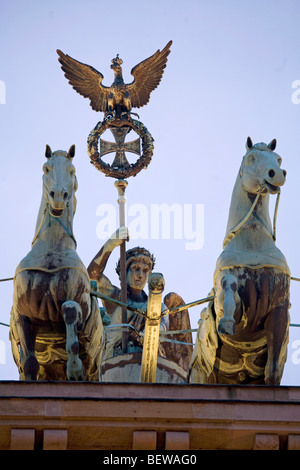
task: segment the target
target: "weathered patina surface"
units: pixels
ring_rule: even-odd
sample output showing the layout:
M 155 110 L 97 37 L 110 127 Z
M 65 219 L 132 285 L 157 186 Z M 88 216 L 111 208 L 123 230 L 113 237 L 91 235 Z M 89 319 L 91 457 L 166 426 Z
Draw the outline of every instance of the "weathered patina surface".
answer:
M 189 381 L 204 383 L 245 383 L 280 384 L 287 353 L 289 318 L 289 295 L 290 271 L 284 256 L 276 246 L 274 233 L 269 215 L 269 194 L 280 194 L 280 188 L 285 182 L 286 172 L 280 168 L 282 158 L 275 153 L 276 141 L 274 140 L 268 145 L 261 143 L 254 145 L 249 137 L 246 146 L 247 151 L 238 174 L 232 196 L 227 228 L 223 246 L 224 250 L 217 260 L 214 276 L 214 299 L 202 313 L 189 374 Z
M 90 281 L 87 270 L 76 251 L 76 243 L 72 227 L 76 204 L 75 192 L 77 188 L 77 181 L 72 161 L 76 147 L 71 147 L 69 152 L 61 151 L 52 152 L 48 145 L 46 151 L 47 160 L 43 167 L 43 192 L 32 247 L 30 251 L 17 266 L 14 279 L 13 307 L 11 312 L 10 335 L 14 360 L 19 368 L 21 380 L 98 380 L 101 355 L 103 327 L 96 298 L 90 296 Z

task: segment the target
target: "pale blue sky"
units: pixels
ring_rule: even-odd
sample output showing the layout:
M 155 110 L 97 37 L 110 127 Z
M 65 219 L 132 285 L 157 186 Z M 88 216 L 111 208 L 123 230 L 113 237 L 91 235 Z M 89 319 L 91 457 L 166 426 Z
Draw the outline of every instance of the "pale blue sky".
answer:
M 186 204 L 193 208 L 198 204 L 204 206 L 204 246 L 199 250 L 186 250 L 186 239 L 132 241 L 130 246 L 143 245 L 151 250 L 157 259 L 156 269 L 164 274 L 166 282 L 165 292 L 176 291 L 188 302 L 205 297 L 211 288 L 215 262 L 222 248 L 232 189 L 245 148 L 245 142 L 249 134 L 254 142 L 278 140 L 277 150 L 287 171 L 287 181 L 282 190 L 277 226 L 277 244 L 287 258 L 293 276 L 300 277 L 299 233 L 300 217 L 298 206 L 300 165 L 299 144 L 300 105 L 292 102 L 293 82 L 300 79 L 299 47 L 300 43 L 300 3 L 296 0 L 244 0 L 185 0 L 119 1 L 107 2 L 92 0 L 38 1 L 2 0 L 0 6 L 0 78 L 6 85 L 6 104 L 0 104 L 1 228 L 1 255 L 0 278 L 13 276 L 15 267 L 30 249 L 41 195 L 41 180 L 45 146 L 49 144 L 53 150 L 69 148 L 71 144 L 76 143 L 75 163 L 79 183 L 78 206 L 74 221 L 74 231 L 78 244 L 78 251 L 86 266 L 104 242 L 97 238 L 96 229 L 100 219 L 97 210 L 102 203 L 116 204 L 116 191 L 112 180 L 100 173 L 90 164 L 86 149 L 87 136 L 103 115 L 92 110 L 88 101 L 76 93 L 67 82 L 57 60 L 57 48 L 83 62 L 90 64 L 103 73 L 106 86 L 112 82 L 111 60 L 118 52 L 123 60 L 124 80 L 131 81 L 130 71 L 133 66 L 163 47 L 172 38 L 173 43 L 167 67 L 160 86 L 152 94 L 148 105 L 138 110 L 140 118 L 155 139 L 155 152 L 150 166 L 135 178 L 130 178 L 127 193 L 128 206 L 139 203 L 150 213 L 152 204 Z M 300 328 L 291 328 L 288 359 L 282 384 L 300 385 L 300 345 Z M 6 364 L 0 364 L 0 379 L 17 379 L 17 369 L 12 361 L 6 328 L 0 327 L 0 340 L 4 342 L 6 351 Z M 12 283 L 0 284 L 2 304 L 0 321 L 8 323 L 12 299 Z M 291 322 L 300 323 L 300 283 L 291 283 Z M 112 255 L 107 272 L 112 281 L 118 283 L 114 269 L 119 255 L 118 251 Z M 201 309 L 195 308 L 189 310 L 193 328 L 197 326 Z

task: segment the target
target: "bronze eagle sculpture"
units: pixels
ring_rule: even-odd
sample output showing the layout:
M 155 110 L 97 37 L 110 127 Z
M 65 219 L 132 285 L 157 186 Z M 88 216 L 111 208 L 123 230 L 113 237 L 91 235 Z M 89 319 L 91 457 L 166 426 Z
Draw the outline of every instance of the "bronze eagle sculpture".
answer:
M 123 62 L 118 56 L 112 60 L 111 68 L 114 72 L 114 81 L 110 87 L 106 87 L 102 83 L 104 76 L 93 67 L 76 60 L 59 50 L 57 50 L 62 69 L 71 86 L 80 94 L 86 98 L 90 98 L 90 104 L 93 110 L 104 112 L 105 115 L 115 112 L 118 118 L 124 113 L 130 113 L 132 108 L 138 108 L 147 104 L 150 98 L 150 94 L 159 84 L 165 69 L 172 42 L 170 40 L 162 51 L 158 50 L 151 56 L 138 64 L 131 70 L 134 80 L 129 84 L 125 84 L 123 78 L 121 65 Z

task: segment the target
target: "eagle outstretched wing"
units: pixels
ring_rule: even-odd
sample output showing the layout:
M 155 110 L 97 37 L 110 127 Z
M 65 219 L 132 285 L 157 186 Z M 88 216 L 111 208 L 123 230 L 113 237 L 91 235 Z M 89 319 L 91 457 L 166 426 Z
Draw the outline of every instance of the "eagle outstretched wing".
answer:
M 193 346 L 192 344 L 193 340 L 191 332 L 187 332 L 183 333 L 176 333 L 166 338 L 168 338 L 185 343 L 191 343 L 189 344 L 182 344 L 170 342 L 164 342 L 163 345 L 165 352 L 167 358 L 175 362 L 179 365 L 186 371 L 188 370 L 193 351 Z M 169 330 L 190 330 L 191 328 L 188 309 L 169 315 Z M 184 300 L 178 294 L 171 292 L 165 296 L 164 303 L 169 310 L 181 306 L 185 304 Z M 163 342 L 163 335 L 160 340 Z
M 159 50 L 154 54 L 137 65 L 131 70 L 131 74 L 134 76 L 134 80 L 128 87 L 132 107 L 137 108 L 141 107 L 147 104 L 150 98 L 150 93 L 159 85 L 166 66 L 168 56 L 170 52 L 170 48 L 172 44 L 170 40 L 162 51 Z
M 65 76 L 68 80 L 71 86 L 80 94 L 86 98 L 89 98 L 91 107 L 96 111 L 106 112 L 107 108 L 107 101 L 110 91 L 110 87 L 106 87 L 102 85 L 103 75 L 91 66 L 80 62 L 59 50 L 57 50 L 59 57 L 58 61 L 62 64 L 61 69 L 65 72 Z

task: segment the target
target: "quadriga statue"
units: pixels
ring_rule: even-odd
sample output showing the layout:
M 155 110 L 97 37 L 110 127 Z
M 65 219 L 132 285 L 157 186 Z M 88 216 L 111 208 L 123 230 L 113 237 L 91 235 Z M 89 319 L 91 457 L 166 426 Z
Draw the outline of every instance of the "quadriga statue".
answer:
M 73 217 L 76 207 L 75 192 L 77 188 L 77 182 L 73 160 L 76 146 L 71 146 L 69 152 L 61 151 L 52 152 L 47 144 L 46 149 L 46 161 L 43 167 L 43 186 L 41 203 L 38 215 L 35 234 L 30 251 L 17 267 L 14 278 L 13 306 L 11 314 L 10 333 L 13 356 L 19 370 L 21 380 L 99 380 L 99 371 L 101 356 L 103 327 L 96 298 L 90 296 L 90 281 L 86 268 L 76 252 L 76 241 L 73 234 Z
M 286 171 L 281 169 L 281 157 L 274 152 L 276 145 L 275 139 L 268 145 L 262 143 L 254 144 L 248 137 L 246 147 L 247 151 L 242 161 L 233 191 L 223 250 L 217 261 L 214 276 L 214 298 L 202 312 L 195 346 L 189 372 L 189 381 L 199 383 L 263 384 L 280 385 L 287 353 L 289 321 L 289 296 L 290 272 L 285 257 L 275 245 L 275 236 L 269 216 L 269 195 L 277 194 L 277 202 L 281 186 L 285 183 Z

